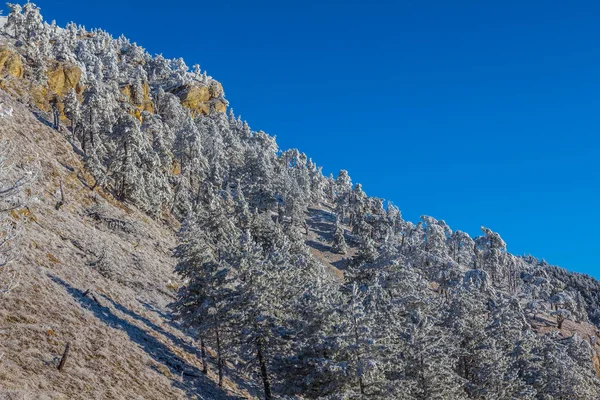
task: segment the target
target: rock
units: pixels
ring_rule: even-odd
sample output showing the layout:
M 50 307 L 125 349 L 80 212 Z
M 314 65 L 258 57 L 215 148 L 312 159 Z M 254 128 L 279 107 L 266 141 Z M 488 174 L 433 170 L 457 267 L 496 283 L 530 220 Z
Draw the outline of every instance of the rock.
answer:
M 132 104 L 136 107 L 136 109 L 133 114 L 137 118 L 141 121 L 141 115 L 143 111 L 147 111 L 154 114 L 154 104 L 150 97 L 150 89 L 148 83 L 143 82 L 141 88 L 142 86 L 142 93 L 138 96 L 135 92 L 135 86 L 131 84 L 125 84 L 120 86 L 119 90 L 128 100 Z M 140 101 L 134 101 L 137 99 L 141 99 L 141 103 Z
M 227 110 L 227 103 L 225 100 L 221 99 L 213 99 L 212 102 L 211 107 L 211 111 L 219 113 L 225 113 Z
M 17 78 L 22 78 L 24 71 L 21 56 L 17 53 L 5 46 L 0 48 L 0 77 L 9 76 Z
M 121 85 L 119 88 L 120 92 L 129 99 L 131 99 L 132 95 L 132 89 L 131 85 L 127 84 L 125 85 Z
M 202 103 L 206 102 L 211 99 L 210 90 L 208 86 L 195 86 L 185 86 L 181 87 L 174 92 L 180 99 L 181 103 L 186 107 L 193 110 L 197 108 Z
M 179 87 L 173 90 L 172 93 L 178 96 L 183 106 L 191 110 L 193 115 L 199 114 L 208 115 L 215 112 L 222 113 L 226 112 L 228 103 L 223 97 L 223 89 L 221 84 L 216 81 L 211 81 L 208 85 L 197 82 Z
M 79 83 L 82 73 L 79 67 L 74 65 L 57 62 L 52 62 L 49 66 L 47 74 L 48 92 L 62 97 L 71 89 L 79 89 Z

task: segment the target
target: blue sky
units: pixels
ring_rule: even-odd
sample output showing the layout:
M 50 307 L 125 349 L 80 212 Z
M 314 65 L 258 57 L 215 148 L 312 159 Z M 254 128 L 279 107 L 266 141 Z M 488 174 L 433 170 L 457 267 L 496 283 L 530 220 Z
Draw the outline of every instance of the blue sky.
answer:
M 514 254 L 530 253 L 554 264 L 600 277 L 596 252 L 600 238 L 598 151 L 600 147 L 600 3 L 593 1 L 425 1 L 225 1 L 82 1 L 37 0 L 47 20 L 56 19 L 60 26 L 71 20 L 90 27 L 101 27 L 117 36 L 123 33 L 153 53 L 185 58 L 189 66 L 198 63 L 223 84 L 231 105 L 252 127 L 277 135 L 281 148 L 298 147 L 331 173 L 347 168 L 354 182 L 361 182 L 368 194 L 392 200 L 413 221 L 424 213 L 447 221 L 452 227 L 476 235 L 481 224 L 501 233 Z

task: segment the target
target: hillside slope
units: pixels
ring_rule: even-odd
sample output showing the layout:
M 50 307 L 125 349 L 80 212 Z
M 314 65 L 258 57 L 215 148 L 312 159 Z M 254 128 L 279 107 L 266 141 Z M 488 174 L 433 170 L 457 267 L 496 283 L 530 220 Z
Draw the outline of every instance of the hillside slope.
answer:
M 174 261 L 170 253 L 175 244 L 176 221 L 156 222 L 135 209 L 118 202 L 102 192 L 90 190 L 81 160 L 60 133 L 48 127 L 43 119 L 39 120 L 28 110 L 0 90 L 0 104 L 13 109 L 13 117 L 0 119 L 0 139 L 12 149 L 10 162 L 36 172 L 35 182 L 29 186 L 26 206 L 12 211 L 11 219 L 21 221 L 18 251 L 21 257 L 13 267 L 21 274 L 19 286 L 0 301 L 0 398 L 73 399 L 121 399 L 125 398 L 164 399 L 198 398 L 213 399 L 237 398 L 241 391 L 231 382 L 226 390 L 218 389 L 212 380 L 202 374 L 202 364 L 192 339 L 178 330 L 171 320 L 167 306 L 174 298 L 177 279 L 173 274 Z M 62 373 L 56 367 L 67 343 L 71 343 L 69 358 Z M 57 211 L 62 181 L 65 203 Z
M 0 35 L 0 339 L 0 395 L 7 398 L 164 398 L 367 399 L 455 400 L 460 399 L 595 400 L 600 398 L 599 359 L 600 283 L 594 279 L 557 268 L 533 257 L 512 255 L 499 234 L 484 227 L 476 238 L 426 214 L 416 222 L 406 221 L 395 205 L 367 195 L 345 170 L 327 178 L 308 156 L 296 149 L 280 150 L 274 137 L 253 129 L 229 109 L 222 85 L 197 66 L 190 70 L 183 60 L 153 56 L 125 37 L 115 38 L 100 29 L 89 31 L 72 23 L 63 28 L 45 22 L 33 2 L 22 6 L 11 4 L 11 15 Z M 27 184 L 4 192 L 14 181 Z M 3 291 L 10 279 L 20 284 Z

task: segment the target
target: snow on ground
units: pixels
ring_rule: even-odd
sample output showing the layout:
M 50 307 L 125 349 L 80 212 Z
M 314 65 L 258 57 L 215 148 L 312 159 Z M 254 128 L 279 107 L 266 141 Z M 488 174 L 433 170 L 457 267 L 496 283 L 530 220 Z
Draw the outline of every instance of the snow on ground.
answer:
M 13 109 L 12 107 L 5 107 L 4 104 L 0 102 L 0 118 L 11 117 L 12 117 Z
M 1 28 L 5 25 L 7 21 L 7 17 L 5 16 L 0 16 L 0 28 Z

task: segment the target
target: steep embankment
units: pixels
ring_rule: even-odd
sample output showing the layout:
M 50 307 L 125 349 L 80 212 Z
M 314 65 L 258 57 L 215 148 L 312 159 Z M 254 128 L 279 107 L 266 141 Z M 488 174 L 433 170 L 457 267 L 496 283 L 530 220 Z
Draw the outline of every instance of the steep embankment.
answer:
M 117 202 L 100 190 L 92 190 L 80 159 L 60 133 L 46 126 L 44 122 L 0 90 L 0 103 L 13 109 L 13 116 L 0 119 L 0 140 L 7 141 L 12 149 L 11 161 L 36 173 L 36 179 L 27 190 L 27 206 L 12 211 L 11 218 L 21 223 L 18 251 L 20 258 L 14 267 L 19 270 L 21 284 L 9 295 L 1 298 L 0 317 L 0 398 L 101 399 L 141 398 L 148 399 L 203 398 L 209 399 L 232 398 L 242 393 L 231 381 L 221 390 L 214 384 L 212 373 L 207 377 L 202 374 L 202 363 L 192 340 L 177 329 L 170 319 L 167 306 L 173 299 L 176 286 L 171 251 L 175 243 L 174 233 L 177 227 L 175 221 L 154 221 L 134 209 Z M 68 342 L 70 353 L 63 372 L 57 371 L 57 364 Z M 60 206 L 62 181 L 64 204 Z

